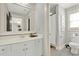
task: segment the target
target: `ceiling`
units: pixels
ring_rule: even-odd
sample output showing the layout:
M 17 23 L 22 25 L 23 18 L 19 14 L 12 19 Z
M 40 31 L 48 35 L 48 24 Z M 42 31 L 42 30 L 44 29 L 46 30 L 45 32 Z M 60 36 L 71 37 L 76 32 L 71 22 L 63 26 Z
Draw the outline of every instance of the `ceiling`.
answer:
M 8 3 L 7 5 L 10 12 L 15 13 L 22 15 L 27 15 L 30 10 L 31 6 L 30 8 L 30 4 L 16 3 L 18 4 L 14 3 Z
M 26 15 L 30 12 L 31 6 L 29 3 L 8 3 L 7 5 L 10 12 L 16 13 L 22 15 Z M 73 6 L 79 4 L 77 3 L 59 3 L 59 5 L 66 9 L 67 8 L 69 8 Z M 50 3 L 50 12 L 54 13 L 55 13 L 56 7 L 57 4 L 58 6 L 58 3 Z M 52 12 L 52 11 L 53 11 L 54 12 Z
M 54 7 L 58 4 L 64 8 L 65 8 L 65 9 L 73 6 L 79 4 L 79 3 L 50 3 L 50 8 L 53 8 Z
M 62 8 L 66 9 L 71 7 L 75 5 L 78 5 L 78 3 L 58 3 L 60 4 L 56 3 L 50 3 L 50 12 L 54 14 L 55 14 L 56 10 L 56 5 L 60 5 Z
M 63 8 L 67 9 L 65 8 L 69 8 L 75 5 L 79 4 L 79 3 L 62 3 L 60 4 Z

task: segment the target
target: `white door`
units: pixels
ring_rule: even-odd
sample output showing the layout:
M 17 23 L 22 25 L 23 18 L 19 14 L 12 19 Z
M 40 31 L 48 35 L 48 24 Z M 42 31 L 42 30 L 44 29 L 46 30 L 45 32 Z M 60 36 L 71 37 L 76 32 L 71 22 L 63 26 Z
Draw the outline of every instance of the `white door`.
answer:
M 6 45 L 4 46 L 0 46 L 0 56 L 10 56 L 11 54 L 11 46 L 10 45 Z

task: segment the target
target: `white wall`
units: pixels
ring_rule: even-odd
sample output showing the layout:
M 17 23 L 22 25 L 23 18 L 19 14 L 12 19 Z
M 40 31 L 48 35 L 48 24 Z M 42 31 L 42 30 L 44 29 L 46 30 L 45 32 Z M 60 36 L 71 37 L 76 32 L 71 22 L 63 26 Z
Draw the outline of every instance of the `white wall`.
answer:
M 37 4 L 32 4 L 32 9 L 30 17 L 31 15 L 31 31 L 34 31 L 40 34 L 43 34 L 43 39 L 44 37 L 43 42 L 43 54 L 45 55 L 49 55 L 50 54 L 49 51 L 50 50 L 49 47 L 50 49 L 49 42 L 49 32 L 48 34 L 49 30 L 49 7 L 48 6 L 50 5 L 46 4 L 39 3 Z
M 41 34 L 44 32 L 44 4 L 37 3 L 39 4 L 32 4 L 32 9 L 30 17 L 31 15 L 31 30 Z
M 31 31 L 35 31 L 35 14 L 36 8 L 36 4 L 32 3 L 31 6 L 31 10 L 29 15 L 30 19 L 30 29 Z
M 45 14 L 44 8 L 44 4 L 40 3 L 42 4 L 39 3 L 37 4 L 32 4 L 32 9 L 30 17 L 31 17 L 31 31 L 34 31 L 38 33 L 43 34 L 44 32 L 44 21 L 45 17 L 44 14 L 45 16 L 44 12 Z
M 61 5 L 58 5 L 56 11 L 57 9 L 57 41 L 56 39 L 57 45 L 57 49 L 62 49 L 64 47 L 65 41 L 65 12 L 64 8 L 61 7 Z
M 43 34 L 44 30 L 44 6 L 43 5 L 45 4 L 38 4 L 36 5 L 36 9 L 35 13 L 36 11 L 35 16 L 35 28 L 36 26 L 35 31 L 42 34 Z
M 7 6 L 6 8 L 6 4 L 0 4 L 0 32 L 5 32 L 6 30 L 6 15 L 8 11 Z

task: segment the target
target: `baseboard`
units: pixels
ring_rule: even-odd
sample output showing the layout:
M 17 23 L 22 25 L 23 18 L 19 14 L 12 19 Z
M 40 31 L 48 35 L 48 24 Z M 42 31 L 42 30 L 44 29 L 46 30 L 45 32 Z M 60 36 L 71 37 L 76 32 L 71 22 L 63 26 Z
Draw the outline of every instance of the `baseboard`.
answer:
M 58 50 L 62 50 L 65 46 L 65 44 L 61 46 L 56 46 L 57 51 Z
M 50 46 L 52 46 L 56 47 L 56 45 L 51 43 L 50 42 Z

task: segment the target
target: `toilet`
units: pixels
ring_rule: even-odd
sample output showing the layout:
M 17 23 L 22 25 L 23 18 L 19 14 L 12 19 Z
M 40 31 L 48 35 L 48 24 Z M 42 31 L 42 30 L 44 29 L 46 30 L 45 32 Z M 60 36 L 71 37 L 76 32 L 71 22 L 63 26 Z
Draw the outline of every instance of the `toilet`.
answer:
M 78 54 L 79 52 L 78 53 L 79 49 L 79 37 L 77 36 L 76 36 L 72 38 L 70 43 L 69 44 L 70 48 L 71 46 L 71 53 L 74 54 Z
M 71 48 L 71 53 L 74 54 L 78 54 L 79 47 L 79 43 L 74 42 L 70 42 L 69 45 Z

